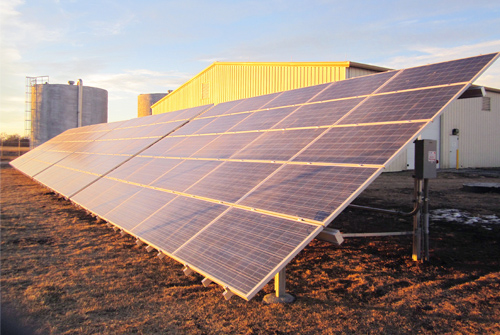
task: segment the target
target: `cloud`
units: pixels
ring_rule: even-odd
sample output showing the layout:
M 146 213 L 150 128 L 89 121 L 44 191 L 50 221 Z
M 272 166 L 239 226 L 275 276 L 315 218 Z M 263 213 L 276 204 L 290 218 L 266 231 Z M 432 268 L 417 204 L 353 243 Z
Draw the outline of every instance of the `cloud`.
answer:
M 424 64 L 450 60 L 452 59 L 463 58 L 476 55 L 497 52 L 500 50 L 500 39 L 490 41 L 480 42 L 475 44 L 463 45 L 445 48 L 441 47 L 421 46 L 409 49 L 408 52 L 412 55 L 398 56 L 390 59 L 387 65 L 394 68 L 401 68 Z
M 145 69 L 132 69 L 117 73 L 97 73 L 86 76 L 84 84 L 103 88 L 119 95 L 128 94 L 132 94 L 136 95 L 144 93 L 159 92 L 166 92 L 170 89 L 176 88 L 191 78 L 190 74 L 183 73 L 175 71 L 162 72 Z
M 83 78 L 84 85 L 102 88 L 107 90 L 109 94 L 108 99 L 108 122 L 130 119 L 137 116 L 137 98 L 139 94 L 152 93 L 166 93 L 169 89 L 174 89 L 181 85 L 192 77 L 192 74 L 175 71 L 168 71 L 164 72 L 145 69 L 131 69 L 120 72 L 114 73 L 98 73 L 90 74 Z

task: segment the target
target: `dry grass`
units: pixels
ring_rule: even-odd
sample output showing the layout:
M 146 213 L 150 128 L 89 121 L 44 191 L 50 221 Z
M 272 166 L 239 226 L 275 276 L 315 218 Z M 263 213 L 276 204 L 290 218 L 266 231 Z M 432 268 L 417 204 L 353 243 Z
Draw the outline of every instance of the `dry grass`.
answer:
M 200 275 L 184 276 L 179 263 L 167 258 L 161 260 L 137 247 L 131 237 L 122 237 L 49 191 L 12 169 L 2 165 L 1 194 L 1 279 L 2 309 L 16 312 L 19 316 L 15 321 L 30 327 L 37 334 L 217 334 L 226 333 L 305 334 L 326 333 L 379 334 L 436 333 L 489 334 L 500 333 L 500 227 L 492 225 L 491 229 L 437 222 L 432 225 L 432 258 L 430 264 L 418 264 L 411 261 L 411 242 L 408 237 L 396 238 L 347 240 L 340 248 L 315 240 L 287 266 L 287 289 L 299 299 L 291 305 L 264 305 L 261 298 L 272 291 L 272 282 L 249 303 L 237 297 L 225 302 L 218 286 L 202 287 Z M 475 213 L 500 215 L 500 194 L 470 194 L 460 191 L 462 181 L 483 176 L 444 174 L 431 183 L 431 203 L 443 208 L 460 208 Z M 390 207 L 393 202 L 402 208 L 409 203 L 412 183 L 408 173 L 384 175 L 359 198 L 358 203 Z M 410 220 L 346 210 L 334 224 L 346 230 L 381 230 L 408 229 Z M 499 172 L 487 180 L 498 180 Z

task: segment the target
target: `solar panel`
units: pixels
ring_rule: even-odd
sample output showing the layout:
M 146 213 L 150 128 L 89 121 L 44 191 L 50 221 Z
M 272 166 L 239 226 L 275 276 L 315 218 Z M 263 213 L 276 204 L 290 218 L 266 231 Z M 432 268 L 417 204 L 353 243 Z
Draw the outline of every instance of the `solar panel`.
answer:
M 98 125 L 66 132 L 12 165 L 57 191 L 68 196 L 77 203 L 245 299 L 250 299 L 383 171 L 384 167 L 434 119 L 453 100 L 469 87 L 471 82 L 497 58 L 498 53 L 477 57 L 373 75 L 219 104 L 211 108 L 190 109 L 132 120 L 109 126 Z
M 264 130 L 272 128 L 277 122 L 277 120 L 284 119 L 294 111 L 297 107 L 286 107 L 282 108 L 279 108 L 261 111 L 257 113 L 253 113 L 243 120 L 229 129 L 228 131 L 231 132 L 252 131 L 259 130 Z
M 270 108 L 277 107 L 288 106 L 306 103 L 333 83 L 324 84 L 291 90 L 289 91 L 285 91 L 265 105 L 261 108 Z
M 192 239 L 180 246 L 173 254 L 177 258 L 184 260 L 194 269 L 204 275 L 208 275 L 221 285 L 228 286 L 238 295 L 256 294 L 255 288 L 261 286 L 263 280 L 267 282 L 273 277 L 269 275 L 278 269 L 285 258 L 295 252 L 300 245 L 310 241 L 321 230 L 320 226 L 311 225 L 234 208 L 209 225 Z
M 305 127 L 328 126 L 332 125 L 335 123 L 348 112 L 364 100 L 361 98 L 352 98 L 354 99 L 332 101 L 323 103 L 302 105 L 286 118 L 285 118 L 280 122 L 273 128 L 298 128 Z
M 277 93 L 269 94 L 261 96 L 250 98 L 244 100 L 240 103 L 226 113 L 236 113 L 240 112 L 253 111 L 269 107 L 262 107 L 264 106 L 283 93 L 279 92 Z
M 418 67 L 402 70 L 397 77 L 379 91 L 384 92 L 399 91 L 417 88 L 429 87 L 454 83 L 467 83 L 475 80 L 477 76 L 481 74 L 485 66 L 496 58 L 496 53 L 486 55 L 439 63 Z
M 168 134 L 174 131 L 193 117 L 208 109 L 211 105 L 171 112 L 166 115 L 146 117 L 150 119 L 149 123 L 143 118 L 117 122 L 104 125 L 88 126 L 65 132 L 51 140 L 49 144 L 33 150 L 36 157 L 27 162 L 28 166 L 21 166 L 22 171 L 47 186 L 67 197 L 71 197 L 76 192 L 108 173 Z M 82 182 L 61 183 L 59 176 L 60 172 L 69 179 L 74 178 Z
M 105 214 L 102 215 L 107 221 L 118 224 L 122 228 L 126 230 L 131 230 L 139 223 L 147 219 L 154 214 L 164 206 L 176 198 L 176 195 L 152 189 L 143 188 L 138 191 Z
M 291 216 L 301 219 L 308 219 L 320 222 L 324 222 L 331 214 L 372 176 L 377 172 L 377 168 L 346 167 L 338 166 L 297 165 L 285 165 L 239 203 L 242 205 Z
M 266 178 L 279 167 L 275 164 L 265 164 L 246 162 L 225 162 L 205 176 L 197 183 L 184 192 L 191 194 L 212 199 L 217 199 L 221 201 L 234 203 L 247 193 L 252 190 L 255 186 Z
M 209 161 L 187 160 L 177 165 L 166 173 L 160 176 L 161 177 L 152 183 L 152 186 L 169 190 L 182 192 L 183 191 L 191 186 L 201 178 L 218 166 L 222 162 L 213 161 Z
M 130 232 L 153 245 L 158 249 L 163 251 L 171 255 L 180 247 L 196 235 L 224 212 L 227 208 L 226 206 L 192 198 L 179 196 L 172 201 L 165 204 L 162 208 L 142 222 L 137 224 Z
M 364 126 L 359 126 L 331 128 L 322 136 L 294 159 L 294 161 L 309 162 L 341 163 L 354 164 L 377 164 L 382 165 L 400 148 L 404 146 L 412 135 L 418 133 L 426 123 L 420 122 L 413 122 L 411 123 L 383 124 Z
M 324 132 L 326 130 L 321 128 L 319 129 L 298 129 L 283 131 L 275 131 L 263 133 L 254 141 L 249 144 L 233 156 L 234 159 L 256 160 L 279 161 L 287 161 L 295 155 L 313 140 Z
M 104 135 L 112 129 L 120 125 L 122 122 L 105 124 L 105 126 L 99 125 L 94 127 L 88 126 L 75 129 L 71 129 L 66 131 L 24 155 L 13 161 L 12 165 L 29 176 L 33 177 L 66 157 L 76 151 L 86 147 L 94 140 Z
M 386 95 L 378 95 L 367 98 L 365 102 L 341 121 L 340 124 L 371 123 L 393 121 L 420 120 L 430 119 L 452 98 L 462 91 L 464 84 L 461 85 L 449 86 L 430 89 L 424 89 L 415 91 L 399 92 Z
M 311 102 L 327 101 L 329 100 L 347 98 L 370 95 L 382 85 L 388 81 L 398 73 L 398 71 L 389 71 L 391 72 L 380 73 L 346 80 L 333 83 L 327 88 L 321 92 L 315 97 L 311 99 Z

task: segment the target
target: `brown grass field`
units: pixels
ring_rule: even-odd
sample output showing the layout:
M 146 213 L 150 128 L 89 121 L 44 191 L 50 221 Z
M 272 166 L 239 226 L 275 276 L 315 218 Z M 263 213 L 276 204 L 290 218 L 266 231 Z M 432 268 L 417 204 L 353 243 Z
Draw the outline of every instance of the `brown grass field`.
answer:
M 136 245 L 130 236 L 122 236 L 7 165 L 1 164 L 1 266 L 2 328 L 7 324 L 24 328 L 24 333 L 49 334 L 351 334 L 500 334 L 500 224 L 467 224 L 441 221 L 431 221 L 431 260 L 427 265 L 411 261 L 411 237 L 359 238 L 348 239 L 339 247 L 315 239 L 287 267 L 287 290 L 298 298 L 295 303 L 284 305 L 263 305 L 262 297 L 273 290 L 272 281 L 249 303 L 238 297 L 225 301 L 220 286 L 202 287 L 200 275 L 184 276 L 181 264 L 167 258 L 161 260 Z M 430 181 L 430 209 L 452 208 L 467 211 L 475 216 L 494 215 L 500 218 L 500 194 L 492 193 L 481 194 L 462 191 L 462 184 L 467 181 L 500 182 L 500 169 L 439 172 L 438 179 Z M 355 202 L 363 205 L 410 210 L 413 181 L 409 172 L 382 174 Z M 411 219 L 349 209 L 337 218 L 331 226 L 345 232 L 411 230 Z

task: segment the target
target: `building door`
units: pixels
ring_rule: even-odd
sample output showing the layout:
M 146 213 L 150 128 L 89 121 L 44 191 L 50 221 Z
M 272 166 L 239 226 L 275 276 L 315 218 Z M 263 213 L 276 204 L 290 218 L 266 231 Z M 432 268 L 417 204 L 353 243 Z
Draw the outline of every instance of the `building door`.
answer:
M 449 168 L 453 168 L 457 167 L 458 151 L 458 146 L 459 136 L 457 135 L 449 135 Z

